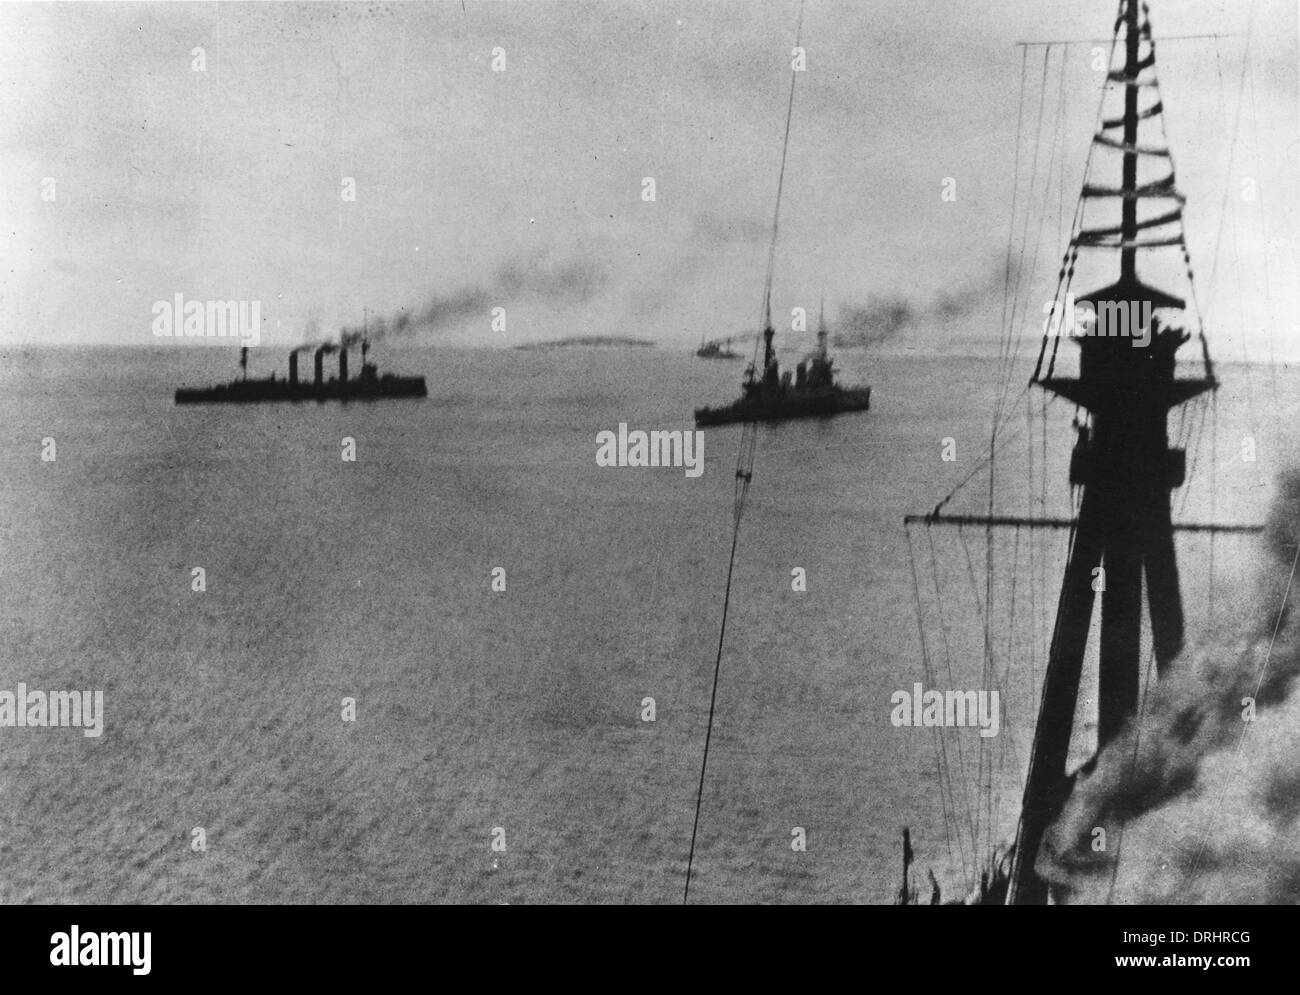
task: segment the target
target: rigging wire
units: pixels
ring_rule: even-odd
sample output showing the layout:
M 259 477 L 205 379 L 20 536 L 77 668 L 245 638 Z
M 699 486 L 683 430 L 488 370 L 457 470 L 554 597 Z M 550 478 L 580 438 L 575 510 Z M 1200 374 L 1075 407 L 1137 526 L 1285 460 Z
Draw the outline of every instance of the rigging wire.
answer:
M 770 244 L 765 281 L 762 328 L 765 330 L 771 326 L 771 296 L 775 267 L 775 260 L 781 200 L 789 141 L 797 72 L 792 71 L 785 126 L 785 131 L 772 228 L 772 239 Z M 796 34 L 796 48 L 800 46 L 804 7 L 801 1 Z
M 1271 290 L 1269 245 L 1267 223 L 1268 214 L 1261 189 L 1257 194 L 1259 201 L 1259 213 L 1261 243 L 1265 248 L 1263 264 L 1261 268 L 1264 286 L 1268 332 L 1267 342 L 1271 389 L 1273 400 L 1271 407 L 1273 418 L 1273 433 L 1276 437 L 1280 405 L 1278 394 L 1277 371 L 1274 340 L 1274 321 L 1275 317 Z M 1255 88 L 1255 74 L 1252 66 L 1249 78 L 1253 141 L 1255 152 L 1255 162 L 1258 167 L 1262 162 L 1259 150 L 1259 135 Z
M 1210 447 L 1210 482 L 1209 489 L 1210 511 L 1210 521 L 1217 521 L 1217 494 L 1216 477 L 1218 468 L 1217 460 L 1218 418 L 1216 393 L 1211 396 L 1210 405 L 1211 412 L 1210 417 L 1211 430 Z M 1208 593 L 1207 617 L 1213 627 L 1214 605 L 1214 588 L 1216 533 L 1211 532 L 1209 536 Z
M 1011 373 L 1018 355 L 1024 331 L 1016 332 L 1021 286 L 1026 277 L 1023 263 L 1038 173 L 1038 164 L 1042 141 L 1042 126 L 1047 93 L 1047 81 L 1052 45 L 1045 47 L 1040 84 L 1034 143 L 1029 176 L 1028 205 L 1024 213 L 1015 278 L 1012 291 L 1010 322 L 1004 330 L 1005 340 L 1005 363 L 1000 373 L 1001 394 L 995 407 L 993 422 L 996 426 L 1002 415 L 1010 385 Z M 1043 210 L 1038 212 L 1039 222 L 1028 274 L 1028 283 L 1032 284 L 1041 237 L 1046 221 Z M 1055 150 L 1053 145 L 1044 184 L 1045 194 L 1050 177 Z M 1062 89 L 1064 78 L 1064 54 L 1062 54 Z M 1056 113 L 1060 114 L 1059 95 Z
M 752 476 L 758 429 L 756 421 L 749 420 L 743 424 L 736 465 L 733 499 L 733 527 L 719 636 L 713 676 L 708 716 L 683 895 L 683 904 L 688 904 L 710 744 L 716 705 L 737 547 L 745 503 Z M 789 144 L 795 86 L 797 74 L 792 67 L 790 90 L 788 102 L 776 199 L 764 291 L 764 332 L 770 327 L 771 311 L 771 295 L 778 230 L 781 197 Z M 796 49 L 800 44 L 804 9 L 801 1 L 796 33 Z M 757 340 L 755 346 L 755 363 L 757 348 Z
M 1006 363 L 1001 378 L 1001 392 L 994 413 L 990 451 L 996 454 L 996 434 L 1000 425 L 1008 425 L 1024 391 L 1007 404 L 1012 372 L 1020 355 L 1024 334 L 1017 321 L 1022 280 L 1031 286 L 1036 273 L 1040 249 L 1046 227 L 1046 211 L 1041 210 L 1028 268 L 1018 264 L 1012 297 L 1010 326 L 1006 330 Z M 996 656 L 992 634 L 995 582 L 992 526 L 988 525 L 985 537 L 985 655 L 984 678 L 986 686 L 993 686 L 996 678 Z M 1029 206 L 1026 210 L 1020 243 L 1020 258 L 1023 262 L 1043 137 L 1043 126 L 1051 50 L 1050 45 L 1045 48 L 1028 195 Z M 1048 202 L 1051 180 L 1056 167 L 1064 117 L 1066 51 L 1062 48 L 1051 138 L 1040 201 L 1045 209 Z M 1019 567 L 1020 534 L 1017 528 L 1012 573 L 1011 601 L 1005 687 L 1010 679 L 1016 611 L 1016 573 Z M 1000 789 L 995 800 L 992 788 L 995 764 L 991 746 L 988 751 L 989 790 L 987 796 L 987 826 L 991 842 L 1001 810 L 1002 795 Z M 996 465 L 995 457 L 989 460 L 990 469 L 987 513 L 991 519 L 994 511 Z M 996 767 L 1001 770 L 1006 762 L 1006 740 L 999 744 Z M 1032 456 L 1028 472 L 1028 482 L 1032 484 Z M 1058 229 L 1063 221 L 1063 208 L 1058 215 Z M 1064 204 L 1063 180 L 1060 199 Z
M 1020 428 L 1008 435 L 1001 426 L 995 434 L 1001 440 L 993 452 L 985 452 L 980 456 L 972 470 L 938 502 L 930 514 L 937 515 L 948 502 L 972 480 L 998 455 L 1012 442 L 1020 438 Z M 1044 411 L 1059 400 L 1059 395 L 1052 394 L 1046 396 L 1044 402 Z M 1027 384 L 1013 402 L 1013 408 L 1027 395 L 1031 385 Z M 1009 417 L 1002 423 L 1004 427 L 1009 421 Z
M 718 642 L 705 738 L 683 897 L 683 905 L 688 903 L 698 829 L 716 704 L 736 554 L 745 501 L 752 476 L 752 469 L 756 444 L 757 427 L 755 422 L 746 422 L 743 427 L 737 462 L 734 491 L 732 539 Z
M 1011 684 L 1011 670 L 1015 657 L 1016 613 L 1018 580 L 1020 559 L 1021 526 L 1016 526 L 1014 533 L 1014 542 L 1012 558 L 1009 620 L 1008 625 L 1007 650 L 1001 684 L 1002 688 L 1009 688 Z M 1002 808 L 1001 780 L 999 780 L 993 803 L 990 827 L 992 832 L 1000 824 Z M 1008 741 L 1015 739 L 1009 728 L 1005 737 L 1000 737 L 998 763 L 999 771 L 1005 769 L 1008 750 Z M 1015 745 L 1012 741 L 1010 747 L 1013 757 L 1015 754 Z M 1031 533 L 1029 545 L 1031 552 L 1033 539 Z M 1023 792 L 1023 776 L 1020 783 Z M 1031 585 L 1032 589 L 1032 566 L 1031 568 Z
M 1009 220 L 1004 270 L 1004 282 L 997 371 L 999 379 L 1003 378 L 1006 359 L 1006 353 L 1010 337 L 1010 322 L 1014 321 L 1014 306 L 1013 271 L 1018 274 L 1019 268 L 1012 265 L 1019 194 L 1021 146 L 1027 77 L 1027 61 L 1028 47 L 1022 49 L 1021 81 L 1015 140 L 1015 157 L 1012 188 L 1011 216 Z M 996 427 L 999 409 L 995 405 L 993 422 Z M 1044 67 L 1051 49 L 1049 45 L 1045 50 Z M 1010 321 L 1007 313 L 1010 306 Z M 1023 243 L 1020 251 L 1023 257 Z M 1041 105 L 1040 101 L 1040 125 L 1041 121 Z M 1030 194 L 1032 196 L 1032 176 Z
M 964 853 L 961 849 L 960 827 L 951 785 L 951 779 L 945 742 L 938 726 L 933 726 L 936 749 L 936 761 L 945 838 L 948 851 L 949 863 L 953 862 L 952 838 L 956 835 L 962 863 L 963 877 L 967 872 Z M 913 581 L 919 639 L 922 650 L 923 669 L 927 683 L 933 685 L 933 668 L 926 639 L 923 600 L 921 596 L 913 539 L 910 525 L 905 524 L 904 528 L 908 544 L 909 564 Z
M 965 529 L 958 525 L 958 536 L 963 546 L 976 613 L 985 634 L 986 652 L 984 663 L 985 687 L 991 686 L 989 671 L 988 642 L 990 629 L 988 620 L 980 606 L 979 589 L 976 579 L 968 541 L 965 536 Z M 991 795 L 992 777 L 991 764 L 987 784 L 985 782 L 985 772 L 986 749 L 982 736 L 977 761 L 977 777 L 979 784 L 979 797 L 985 801 L 986 817 L 984 824 L 985 832 L 989 833 L 989 844 L 992 844 L 992 804 Z M 976 811 L 976 820 L 977 838 L 980 824 L 980 814 L 977 806 Z
M 994 427 L 992 433 L 993 441 L 988 452 L 981 456 L 973 470 L 936 505 L 936 513 L 987 466 L 991 466 L 1001 448 L 996 446 L 996 438 L 1010 422 L 1019 403 L 1033 384 L 1038 383 L 1049 337 L 1054 340 L 1048 378 L 1052 376 L 1059 336 L 1048 336 L 1045 328 L 1034 375 L 1009 404 L 1005 402 L 1005 386 L 1010 375 L 1010 369 L 1014 364 L 1014 355 L 1000 377 L 1004 383 L 1004 391 L 1001 399 L 995 409 Z M 1013 269 L 1011 265 L 1015 226 L 1017 216 L 1016 205 L 1018 198 L 1019 156 L 1017 152 L 1015 178 L 1013 186 L 1012 215 L 1009 227 L 1004 279 L 1003 323 L 1004 329 L 999 352 L 999 369 L 1002 369 L 1012 335 L 1007 322 L 1008 302 L 1015 300 L 1011 284 Z M 1057 302 L 1061 301 L 1063 286 L 1067 292 L 1073 273 L 1073 264 L 1068 247 L 1060 269 L 1054 298 Z M 1024 93 L 1027 77 L 1026 68 L 1022 57 L 1021 106 L 1017 124 L 1017 151 L 1021 142 Z M 1074 214 L 1071 223 L 1071 240 L 1081 224 L 1084 202 L 1082 191 L 1077 199 Z M 1090 169 L 1093 146 L 1091 142 L 1084 166 L 1085 183 Z M 1058 102 L 1058 131 L 1064 116 L 1063 97 Z M 1097 121 L 1100 122 L 1104 109 L 1104 99 L 1098 104 Z M 1063 94 L 1064 82 L 1064 52 L 1059 88 Z M 1040 241 L 1045 219 L 1040 219 L 1038 238 Z M 1046 91 L 1046 61 L 1045 63 L 1042 91 Z M 1056 400 L 1057 395 L 1051 395 L 1044 403 L 1048 405 Z M 1116 33 L 1111 46 L 1112 60 L 1118 33 Z M 1055 158 L 1055 144 L 1048 160 Z M 1061 175 L 1064 176 L 1064 158 L 1061 162 Z M 1041 106 L 1038 131 L 1041 136 Z M 1012 302 L 1012 324 L 1016 308 Z M 1028 220 L 1025 224 L 1025 235 L 1027 239 Z M 1031 177 L 1031 195 L 1035 180 Z M 1019 279 L 1017 275 L 1016 287 L 1018 294 Z M 1037 242 L 1034 259 L 1037 255 Z M 1044 425 L 1046 408 L 1044 406 Z
M 1063 294 L 1068 294 L 1073 279 L 1077 250 L 1073 245 L 1073 241 L 1082 225 L 1085 208 L 1085 199 L 1083 191 L 1091 172 L 1095 142 L 1089 141 L 1083 169 L 1083 183 L 1078 194 L 1071 229 L 1071 238 L 1062 259 L 1054 300 L 1059 303 Z M 1047 379 L 1053 377 L 1061 336 L 1051 336 L 1052 346 L 1048 367 Z M 1104 118 L 1106 95 L 1104 90 L 1098 102 L 1096 116 L 1092 133 L 1097 133 Z M 1107 63 L 1108 67 L 1113 64 L 1118 43 L 1120 23 L 1118 19 L 1111 40 Z M 1038 382 L 1049 336 L 1045 334 L 1040 350 L 1032 382 Z
M 939 585 L 938 560 L 931 531 L 927 529 L 926 533 L 930 551 L 931 571 L 934 582 L 936 602 L 939 611 L 945 656 L 945 667 L 949 687 L 956 686 L 953 678 L 951 650 L 943 607 L 944 602 Z M 975 806 L 970 797 L 970 785 L 966 781 L 963 796 L 971 839 L 971 866 L 974 867 L 978 864 L 976 830 Z M 958 766 L 964 773 L 966 768 L 960 736 L 957 741 Z
M 1046 516 L 1047 504 L 1047 474 L 1048 464 L 1047 427 L 1047 410 L 1051 401 L 1045 394 L 1040 400 L 1039 410 L 1040 414 L 1041 448 L 1042 457 L 1040 468 L 1040 509 Z M 1047 634 L 1049 630 L 1050 600 L 1045 596 L 1040 603 L 1040 619 L 1039 630 L 1042 642 L 1042 652 L 1039 659 L 1045 662 L 1048 657 L 1049 647 Z M 1041 541 L 1039 561 L 1040 579 L 1038 590 L 1047 591 L 1046 541 L 1045 536 Z M 1031 666 L 1030 675 L 1032 692 L 1034 671 Z M 1035 700 L 1038 695 L 1031 693 L 1031 700 Z

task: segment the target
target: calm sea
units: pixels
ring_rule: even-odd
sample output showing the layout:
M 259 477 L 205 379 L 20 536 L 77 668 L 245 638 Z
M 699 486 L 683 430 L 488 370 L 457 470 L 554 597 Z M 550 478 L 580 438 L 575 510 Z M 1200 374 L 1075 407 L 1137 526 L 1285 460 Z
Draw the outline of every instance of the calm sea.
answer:
M 576 348 L 547 351 L 384 350 L 381 365 L 428 378 L 426 402 L 174 407 L 172 390 L 230 378 L 230 350 L 7 350 L 0 358 L 0 689 L 103 690 L 106 728 L 98 739 L 70 729 L 0 729 L 0 898 L 6 902 L 680 902 L 727 571 L 738 428 L 705 431 L 706 473 L 596 467 L 597 431 L 690 428 L 692 407 L 734 397 L 743 364 L 701 361 L 663 349 Z M 963 885 L 961 852 L 948 838 L 932 731 L 892 727 L 890 695 L 924 678 L 911 562 L 916 554 L 929 653 L 946 637 L 956 687 L 979 687 L 984 643 L 969 621 L 983 599 L 983 531 L 904 532 L 903 514 L 928 510 L 976 466 L 1000 382 L 993 361 L 845 354 L 842 379 L 873 384 L 870 413 L 762 428 L 740 538 L 692 888 L 692 902 L 884 902 L 898 887 L 901 827 L 910 825 L 920 868 L 933 867 L 949 895 Z M 1206 440 L 1184 520 L 1259 520 L 1279 470 L 1298 461 L 1286 432 L 1300 388 L 1291 372 L 1223 368 L 1213 489 Z M 1018 766 L 1033 726 L 1034 674 L 1059 579 L 1060 551 L 1048 541 L 1026 566 L 1029 538 L 1013 554 L 1000 538 L 995 581 L 1000 620 L 1017 598 L 1030 634 L 1007 640 L 1007 658 L 1029 675 L 1006 685 L 997 754 L 1008 771 L 992 837 L 1013 827 Z M 1026 469 L 1043 417 L 1021 401 L 1012 414 L 997 504 L 1011 513 L 1065 512 L 1070 410 L 1048 408 L 1047 495 Z M 1234 616 L 1231 596 L 1200 615 L 1206 548 L 1180 544 L 1193 627 Z M 1220 544 L 1214 560 L 1229 593 L 1249 582 L 1247 547 Z M 986 475 L 956 498 L 952 510 L 986 510 Z M 966 772 L 975 777 L 978 737 L 963 729 Z M 253 367 L 283 371 L 282 357 L 258 350 Z M 1257 435 L 1258 461 L 1240 460 L 1243 435 Z M 807 592 L 791 591 L 793 568 L 807 571 Z M 342 699 L 356 699 L 356 722 L 342 721 Z M 340 459 L 343 438 L 355 439 L 356 462 Z M 207 591 L 191 590 L 192 568 L 204 569 Z M 957 460 L 941 460 L 943 439 L 955 440 Z M 790 847 L 796 826 L 807 836 L 806 853 Z M 506 591 L 491 590 L 495 567 L 505 569 Z M 655 722 L 642 721 L 643 699 L 654 698 Z M 1014 397 L 1029 374 L 1022 362 L 1011 384 Z M 201 826 L 207 851 L 191 848 Z

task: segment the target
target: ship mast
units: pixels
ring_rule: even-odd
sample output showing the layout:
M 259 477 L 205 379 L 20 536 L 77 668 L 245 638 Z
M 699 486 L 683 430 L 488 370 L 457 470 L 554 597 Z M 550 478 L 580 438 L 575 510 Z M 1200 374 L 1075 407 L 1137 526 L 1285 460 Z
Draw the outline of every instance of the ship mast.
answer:
M 1157 669 L 1162 675 L 1182 648 L 1184 622 L 1170 512 L 1171 491 L 1185 481 L 1185 451 L 1168 446 L 1167 412 L 1216 385 L 1207 359 L 1203 379 L 1174 379 L 1175 353 L 1190 336 L 1177 327 L 1160 327 L 1155 319 L 1147 346 L 1139 348 L 1131 336 L 1085 334 L 1074 338 L 1081 350 L 1078 378 L 1054 377 L 1055 350 L 1046 378 L 1035 371 L 1035 383 L 1087 410 L 1092 423 L 1081 430 L 1070 466 L 1070 482 L 1083 488 L 1059 602 L 1022 806 L 1007 902 L 1036 905 L 1048 901 L 1048 885 L 1034 870 L 1045 830 L 1056 818 L 1073 784 L 1065 765 L 1097 587 L 1101 588 L 1097 751 L 1110 742 L 1138 706 L 1143 575 Z M 1138 0 L 1121 0 L 1116 29 L 1124 28 L 1124 66 L 1109 72 L 1108 81 L 1125 87 L 1123 117 L 1102 120 L 1093 145 L 1122 151 L 1121 186 L 1117 189 L 1084 184 L 1083 198 L 1121 198 L 1120 226 L 1076 230 L 1066 256 L 1071 274 L 1079 249 L 1119 249 L 1119 282 L 1078 298 L 1114 321 L 1123 307 L 1130 323 L 1157 310 L 1183 310 L 1183 300 L 1143 283 L 1137 273 L 1137 252 L 1164 246 L 1181 246 L 1187 259 L 1181 223 L 1182 195 L 1176 192 L 1169 149 L 1139 143 L 1139 124 L 1163 112 L 1154 78 L 1141 78 L 1156 58 L 1148 20 L 1140 17 Z M 1169 176 L 1138 185 L 1139 156 L 1169 161 Z M 1137 206 L 1147 200 L 1175 201 L 1174 208 L 1140 221 Z M 1142 232 L 1176 224 L 1176 234 L 1143 236 Z M 1155 101 L 1141 108 L 1138 96 L 1144 91 L 1156 93 Z M 1121 140 L 1110 135 L 1122 127 Z
M 827 357 L 827 332 L 824 320 L 824 293 L 819 300 L 819 315 L 817 337 L 817 349 L 818 357 L 824 361 Z
M 762 319 L 764 343 L 764 355 L 762 379 L 771 386 L 775 386 L 778 378 L 778 371 L 773 343 L 774 335 L 771 312 L 771 298 L 778 233 L 780 209 L 792 118 L 793 104 L 798 70 L 792 65 L 790 86 L 776 199 L 765 281 Z M 801 3 L 796 33 L 796 49 L 800 47 L 802 29 L 803 7 Z

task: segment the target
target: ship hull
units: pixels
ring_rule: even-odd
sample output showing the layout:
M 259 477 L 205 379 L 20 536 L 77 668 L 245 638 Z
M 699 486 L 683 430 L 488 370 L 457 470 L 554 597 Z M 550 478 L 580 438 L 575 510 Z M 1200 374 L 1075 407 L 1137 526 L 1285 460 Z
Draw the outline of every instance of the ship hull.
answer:
M 181 388 L 175 391 L 175 404 L 230 403 L 247 403 L 349 400 L 364 401 L 394 398 L 422 398 L 428 396 L 424 377 L 387 376 L 371 381 L 357 380 L 340 384 L 336 381 L 320 384 L 308 382 L 292 384 L 287 381 L 237 381 L 230 384 L 207 388 Z
M 870 406 L 870 387 L 862 387 L 810 392 L 791 391 L 777 396 L 754 398 L 743 398 L 728 406 L 717 408 L 704 407 L 695 410 L 695 422 L 698 427 L 748 421 L 775 421 L 811 417 L 828 417 L 840 414 L 868 410 Z

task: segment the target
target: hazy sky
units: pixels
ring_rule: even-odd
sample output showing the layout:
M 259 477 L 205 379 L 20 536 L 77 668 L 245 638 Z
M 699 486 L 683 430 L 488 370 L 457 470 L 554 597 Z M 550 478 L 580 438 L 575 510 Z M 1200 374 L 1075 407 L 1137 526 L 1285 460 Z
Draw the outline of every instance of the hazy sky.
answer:
M 502 344 L 580 334 L 623 334 L 685 345 L 708 335 L 756 330 L 798 3 L 461 2 L 400 4 L 0 4 L 0 197 L 6 222 L 0 342 L 153 343 L 151 304 L 174 297 L 261 300 L 267 346 L 298 343 L 313 319 L 325 336 L 370 314 L 429 308 L 437 320 L 413 333 L 417 341 Z M 798 79 L 773 306 L 779 316 L 826 293 L 828 315 L 876 296 L 904 299 L 923 319 L 935 298 L 970 302 L 971 310 L 942 328 L 920 319 L 898 339 L 908 349 L 997 336 L 1015 159 L 1023 40 L 1109 38 L 1116 6 L 1112 0 L 871 0 L 808 2 L 802 27 L 809 68 Z M 1297 0 L 1150 0 L 1156 36 L 1217 32 L 1230 38 L 1167 42 L 1158 49 L 1158 67 L 1195 265 L 1217 352 L 1262 358 L 1271 327 L 1276 351 L 1300 355 L 1297 298 Z M 1027 263 L 1038 245 L 1036 276 L 1021 287 L 1031 312 L 1050 295 L 1063 244 L 1058 205 L 1072 211 L 1105 74 L 1093 68 L 1091 44 L 1051 50 L 1043 89 L 1043 48 L 1028 49 L 1020 169 Z M 506 307 L 507 332 L 491 331 L 493 306 Z M 356 179 L 356 202 L 341 199 L 343 177 Z M 656 201 L 642 201 L 642 177 L 655 178 Z M 956 202 L 941 200 L 944 177 L 956 180 Z M 495 47 L 505 49 L 505 72 L 492 71 Z M 1035 135 L 1043 135 L 1036 174 L 1031 169 Z M 203 47 L 206 70 L 194 71 L 194 48 Z M 44 178 L 54 179 L 55 200 L 42 199 Z

